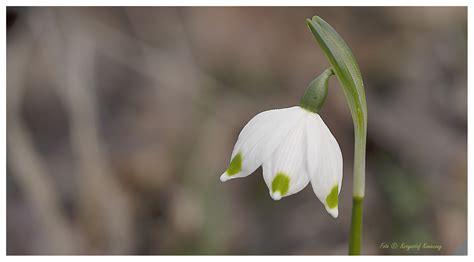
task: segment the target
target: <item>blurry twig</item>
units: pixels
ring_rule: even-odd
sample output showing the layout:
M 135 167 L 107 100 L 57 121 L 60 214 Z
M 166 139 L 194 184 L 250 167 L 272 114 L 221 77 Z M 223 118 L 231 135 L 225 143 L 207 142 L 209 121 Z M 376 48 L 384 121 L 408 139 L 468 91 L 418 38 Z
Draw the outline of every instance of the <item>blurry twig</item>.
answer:
M 96 102 L 93 95 L 94 77 L 94 66 L 91 43 L 84 42 L 80 37 L 70 37 L 65 65 L 68 67 L 66 88 L 58 86 L 62 93 L 63 98 L 68 108 L 71 122 L 71 142 L 78 159 L 79 168 L 81 172 L 81 184 L 82 203 L 87 215 L 103 215 L 100 227 L 104 227 L 109 245 L 105 251 L 112 253 L 128 253 L 131 246 L 131 213 L 125 193 L 121 189 L 110 168 L 105 147 L 101 142 L 98 132 Z
M 20 113 L 21 104 L 23 95 L 25 74 L 28 65 L 32 39 L 22 39 L 14 45 L 9 45 L 8 74 L 7 84 L 8 90 L 8 135 L 9 167 L 25 195 L 38 217 L 46 243 L 47 249 L 46 253 L 65 254 L 73 254 L 77 252 L 78 248 L 75 242 L 74 235 L 70 226 L 60 207 L 57 191 L 44 163 L 39 154 L 34 147 L 32 139 L 29 132 L 25 127 L 21 120 Z
M 71 142 L 73 150 L 78 160 L 78 167 L 80 175 L 78 180 L 79 190 L 79 212 L 82 216 L 88 234 L 95 246 L 90 248 L 102 253 L 120 254 L 129 253 L 132 247 L 133 237 L 131 229 L 132 215 L 125 193 L 121 188 L 109 165 L 105 148 L 99 137 L 97 123 L 98 114 L 93 93 L 95 84 L 94 65 L 94 43 L 88 35 L 79 33 L 74 26 L 80 22 L 72 20 L 66 15 L 56 17 L 52 11 L 47 9 L 41 9 L 30 23 L 33 33 L 41 39 L 42 48 L 46 56 L 53 61 L 52 77 L 56 82 L 55 86 L 69 113 L 71 129 Z M 61 34 L 60 28 L 68 34 Z

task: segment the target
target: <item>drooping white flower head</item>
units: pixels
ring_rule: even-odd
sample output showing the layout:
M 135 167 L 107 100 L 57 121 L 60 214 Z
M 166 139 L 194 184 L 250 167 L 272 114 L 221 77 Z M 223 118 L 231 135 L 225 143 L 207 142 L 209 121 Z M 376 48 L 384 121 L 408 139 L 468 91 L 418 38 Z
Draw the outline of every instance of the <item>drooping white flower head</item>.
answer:
M 253 173 L 259 166 L 263 166 L 263 175 L 271 196 L 275 200 L 279 200 L 283 197 L 297 193 L 307 186 L 310 181 L 314 192 L 319 200 L 323 203 L 326 209 L 335 219 L 338 215 L 338 196 L 342 185 L 343 167 L 341 150 L 336 140 L 319 115 L 299 106 L 287 108 L 271 110 L 260 113 L 250 120 L 240 133 L 233 150 L 229 167 L 220 178 L 223 182 L 230 179 L 244 177 Z

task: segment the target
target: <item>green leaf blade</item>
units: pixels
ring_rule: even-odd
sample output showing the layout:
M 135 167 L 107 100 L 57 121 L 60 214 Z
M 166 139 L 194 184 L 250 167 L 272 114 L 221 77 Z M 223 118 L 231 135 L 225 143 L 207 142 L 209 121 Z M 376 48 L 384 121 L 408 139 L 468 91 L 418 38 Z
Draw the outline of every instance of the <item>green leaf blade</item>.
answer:
M 359 67 L 353 54 L 341 36 L 326 22 L 318 16 L 314 16 L 312 20 L 307 19 L 308 26 L 331 65 L 343 88 L 347 100 L 348 100 L 355 127 L 359 131 L 365 131 L 367 122 L 367 109 L 364 86 Z

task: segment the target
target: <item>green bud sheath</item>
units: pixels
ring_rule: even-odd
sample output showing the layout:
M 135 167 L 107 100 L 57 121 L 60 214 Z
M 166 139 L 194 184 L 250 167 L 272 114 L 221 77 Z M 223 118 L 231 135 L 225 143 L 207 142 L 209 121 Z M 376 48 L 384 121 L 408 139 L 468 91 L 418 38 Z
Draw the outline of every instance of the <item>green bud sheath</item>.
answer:
M 325 100 L 328 93 L 328 80 L 330 76 L 334 74 L 331 68 L 327 69 L 320 75 L 311 82 L 308 86 L 301 100 L 300 105 L 302 108 L 314 113 L 318 113 L 323 105 Z

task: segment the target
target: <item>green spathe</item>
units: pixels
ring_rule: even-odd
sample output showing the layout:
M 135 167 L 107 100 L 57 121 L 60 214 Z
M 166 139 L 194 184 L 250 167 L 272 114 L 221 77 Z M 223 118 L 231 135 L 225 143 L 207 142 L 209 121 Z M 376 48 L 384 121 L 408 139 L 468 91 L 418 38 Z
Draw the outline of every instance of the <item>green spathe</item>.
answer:
M 329 208 L 332 209 L 337 207 L 338 205 L 338 185 L 336 184 L 331 190 L 331 191 L 326 198 L 326 202 Z
M 232 176 L 239 173 L 241 171 L 242 159 L 240 151 L 239 153 L 235 155 L 233 159 L 232 159 L 228 169 L 226 171 L 228 176 Z
M 282 172 L 278 172 L 272 183 L 272 191 L 273 193 L 279 191 L 282 196 L 284 195 L 288 192 L 290 179 L 289 178 L 286 174 Z
M 334 74 L 331 68 L 327 69 L 320 75 L 311 82 L 308 86 L 301 100 L 300 105 L 303 109 L 307 110 L 314 113 L 318 113 L 323 105 L 325 101 L 326 97 L 328 93 L 328 81 L 330 76 Z

